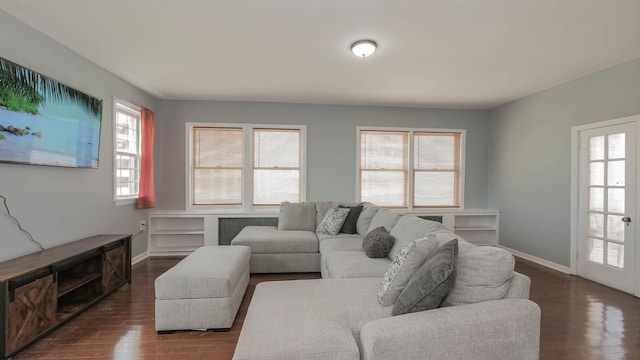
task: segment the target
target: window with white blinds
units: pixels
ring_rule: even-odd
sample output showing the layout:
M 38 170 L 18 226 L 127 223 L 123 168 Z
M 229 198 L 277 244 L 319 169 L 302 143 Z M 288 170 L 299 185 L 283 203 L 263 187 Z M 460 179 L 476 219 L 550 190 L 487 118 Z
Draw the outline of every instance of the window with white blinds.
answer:
M 300 197 L 300 130 L 294 129 L 253 129 L 254 144 L 253 149 L 253 205 L 269 205 L 278 204 L 283 201 L 297 202 Z
M 225 207 L 233 207 L 250 208 L 256 206 L 275 206 L 284 201 L 298 202 L 304 200 L 304 156 L 306 128 L 302 126 L 268 126 L 262 125 L 189 123 L 188 128 L 188 142 L 191 149 L 188 173 L 188 181 L 189 191 L 188 208 Z
M 465 130 L 395 129 L 359 129 L 358 166 L 359 196 L 361 201 L 368 201 L 381 206 L 401 208 L 457 208 L 461 206 L 462 192 L 462 170 L 464 138 Z
M 243 128 L 216 128 L 200 127 L 193 130 L 193 205 L 242 205 L 243 160 L 244 156 L 243 145 Z

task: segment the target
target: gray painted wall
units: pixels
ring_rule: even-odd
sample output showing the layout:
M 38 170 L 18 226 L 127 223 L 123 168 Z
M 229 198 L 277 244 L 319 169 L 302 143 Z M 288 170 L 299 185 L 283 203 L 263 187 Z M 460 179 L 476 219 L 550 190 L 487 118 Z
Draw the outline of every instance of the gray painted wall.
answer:
M 188 101 L 161 101 L 159 113 L 161 118 L 156 129 L 157 154 L 156 171 L 156 187 L 158 194 L 158 209 L 185 209 L 185 122 L 194 122 L 292 124 L 307 126 L 307 200 L 333 200 L 356 201 L 356 126 L 383 126 L 467 129 L 465 207 L 470 208 L 485 208 L 487 201 L 486 193 L 487 183 L 486 156 L 487 152 L 487 112 L 476 110 L 436 110 L 378 107 L 311 105 L 259 103 Z
M 488 206 L 500 210 L 500 244 L 566 266 L 570 266 L 570 195 L 571 127 L 591 123 L 633 115 L 640 114 L 640 58 L 590 75 L 574 81 L 516 101 L 490 111 L 488 164 L 489 168 Z
M 100 233 L 136 233 L 139 227 L 139 221 L 147 217 L 147 212 L 135 209 L 134 205 L 115 206 L 112 200 L 113 152 L 112 139 L 112 97 L 116 96 L 155 110 L 156 100 L 152 97 L 5 13 L 0 10 L 0 56 L 46 75 L 72 87 L 103 99 L 103 110 L 101 134 L 99 169 L 81 169 L 0 163 L 0 194 L 7 197 L 12 214 L 20 220 L 24 228 L 28 230 L 47 248 Z M 33 252 L 38 250 L 7 216 L 3 206 L 0 210 L 0 261 Z M 138 235 L 133 244 L 133 256 L 146 251 L 146 238 Z

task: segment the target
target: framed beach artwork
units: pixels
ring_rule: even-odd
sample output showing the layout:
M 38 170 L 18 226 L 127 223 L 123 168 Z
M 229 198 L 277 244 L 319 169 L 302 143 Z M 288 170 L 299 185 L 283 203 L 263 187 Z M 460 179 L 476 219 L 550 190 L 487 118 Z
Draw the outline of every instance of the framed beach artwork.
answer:
M 101 119 L 102 113 L 102 100 L 79 91 L 41 74 L 0 57 L 0 162 L 71 167 L 98 168 Z

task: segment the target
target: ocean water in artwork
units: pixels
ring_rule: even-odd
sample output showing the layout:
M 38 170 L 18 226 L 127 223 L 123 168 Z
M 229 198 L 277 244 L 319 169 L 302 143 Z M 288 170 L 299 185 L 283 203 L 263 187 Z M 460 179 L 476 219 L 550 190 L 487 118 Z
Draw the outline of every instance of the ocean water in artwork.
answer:
M 100 126 L 100 117 L 91 115 L 79 107 L 66 104 L 59 104 L 52 102 L 46 102 L 37 109 L 39 114 L 35 115 L 22 111 L 12 111 L 0 106 L 0 124 L 5 130 L 0 132 L 0 161 L 21 162 L 50 165 L 77 167 L 97 167 L 98 161 Z M 22 134 L 8 131 L 10 127 L 22 130 Z

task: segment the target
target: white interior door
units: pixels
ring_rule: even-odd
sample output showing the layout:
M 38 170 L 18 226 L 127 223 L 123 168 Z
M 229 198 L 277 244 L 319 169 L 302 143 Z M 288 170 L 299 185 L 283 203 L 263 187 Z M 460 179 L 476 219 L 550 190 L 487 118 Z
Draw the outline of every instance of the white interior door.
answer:
M 635 216 L 636 196 L 636 123 L 626 123 L 590 129 L 580 131 L 579 190 L 578 249 L 577 274 L 581 276 L 628 293 L 634 293 L 636 281 L 636 253 L 635 224 L 637 220 Z

